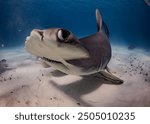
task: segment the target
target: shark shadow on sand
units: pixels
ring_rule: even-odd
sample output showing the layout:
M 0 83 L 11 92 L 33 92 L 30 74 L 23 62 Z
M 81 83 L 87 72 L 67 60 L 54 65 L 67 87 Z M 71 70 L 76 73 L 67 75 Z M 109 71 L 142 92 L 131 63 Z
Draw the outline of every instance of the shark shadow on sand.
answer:
M 99 77 L 96 75 L 92 75 L 88 76 L 83 76 L 82 79 L 69 84 L 59 85 L 61 84 L 56 83 L 56 82 L 51 80 L 49 83 L 50 83 L 56 88 L 60 90 L 70 97 L 76 100 L 78 105 L 83 106 L 92 106 L 92 105 L 83 100 L 82 97 L 84 95 L 91 93 L 102 86 L 103 84 L 114 85 L 118 85 L 120 84 L 115 84 L 110 81 L 105 80 L 103 77 Z M 62 72 L 55 71 L 54 73 L 55 77 L 62 77 L 66 74 L 60 73 Z

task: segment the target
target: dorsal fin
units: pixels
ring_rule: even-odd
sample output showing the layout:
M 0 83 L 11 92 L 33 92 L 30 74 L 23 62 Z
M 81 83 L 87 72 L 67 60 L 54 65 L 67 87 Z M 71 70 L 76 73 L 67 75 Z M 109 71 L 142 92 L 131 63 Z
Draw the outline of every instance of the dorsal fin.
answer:
M 97 27 L 98 33 L 100 30 L 104 30 L 103 31 L 107 36 L 109 39 L 109 32 L 108 28 L 106 24 L 102 19 L 101 15 L 98 9 L 96 9 L 96 17 Z
M 102 18 L 100 13 L 98 9 L 96 9 L 96 16 L 97 28 L 99 32 L 102 28 Z
M 103 32 L 107 35 L 108 39 L 110 35 L 109 33 L 109 30 L 105 22 L 103 20 L 102 22 L 102 28 Z

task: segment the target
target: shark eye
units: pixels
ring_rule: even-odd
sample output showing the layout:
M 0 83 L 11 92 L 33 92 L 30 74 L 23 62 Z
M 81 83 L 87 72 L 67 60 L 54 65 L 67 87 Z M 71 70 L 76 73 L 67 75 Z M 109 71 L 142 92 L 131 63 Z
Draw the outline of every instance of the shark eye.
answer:
M 58 39 L 62 41 L 67 42 L 67 40 L 70 34 L 70 32 L 64 29 L 60 29 L 57 34 Z

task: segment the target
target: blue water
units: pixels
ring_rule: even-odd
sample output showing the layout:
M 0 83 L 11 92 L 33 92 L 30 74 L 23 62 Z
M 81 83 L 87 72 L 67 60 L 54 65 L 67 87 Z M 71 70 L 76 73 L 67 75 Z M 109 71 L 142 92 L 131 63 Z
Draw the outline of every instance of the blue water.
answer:
M 70 30 L 79 37 L 83 37 L 96 32 L 95 9 L 98 8 L 100 9 L 103 19 L 107 23 L 110 33 L 110 40 L 112 44 L 132 45 L 136 45 L 136 47 L 141 47 L 146 49 L 150 49 L 150 7 L 142 0 L 0 0 L 0 41 L 1 49 L 12 47 L 23 46 L 27 35 L 29 35 L 32 29 L 37 28 L 43 29 L 53 27 L 59 27 L 66 28 Z

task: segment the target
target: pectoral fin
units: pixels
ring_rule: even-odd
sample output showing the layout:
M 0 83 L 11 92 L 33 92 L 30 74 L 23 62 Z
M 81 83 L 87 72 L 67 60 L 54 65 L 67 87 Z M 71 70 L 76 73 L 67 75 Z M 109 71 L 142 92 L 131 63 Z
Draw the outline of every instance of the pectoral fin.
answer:
M 109 67 L 107 65 L 106 68 L 105 68 L 108 73 L 112 74 Z
M 106 80 L 107 80 L 113 83 L 114 84 L 122 84 L 124 81 L 115 76 L 108 72 L 104 71 L 100 71 L 98 74 L 103 78 Z

